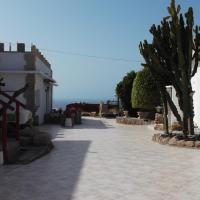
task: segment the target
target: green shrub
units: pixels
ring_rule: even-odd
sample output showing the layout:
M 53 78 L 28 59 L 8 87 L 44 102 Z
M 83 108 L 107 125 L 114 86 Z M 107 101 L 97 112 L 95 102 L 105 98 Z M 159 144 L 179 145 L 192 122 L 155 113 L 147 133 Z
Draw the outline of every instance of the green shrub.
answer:
M 148 69 L 144 68 L 143 70 L 138 72 L 136 77 L 133 83 L 132 94 L 131 99 L 132 103 L 132 107 L 135 108 L 140 109 L 138 110 L 149 111 L 154 110 L 156 106 L 160 105 L 160 94 L 156 86 L 156 83 L 154 79 L 151 74 L 151 73 Z
M 115 90 L 116 92 L 116 94 L 119 99 L 121 103 L 121 105 L 123 109 L 128 111 L 130 116 L 136 116 L 137 114 L 133 108 L 132 109 L 131 102 L 131 94 L 133 83 L 134 80 L 136 76 L 136 72 L 132 71 L 128 73 L 123 77 L 122 81 L 120 81 L 117 85 Z

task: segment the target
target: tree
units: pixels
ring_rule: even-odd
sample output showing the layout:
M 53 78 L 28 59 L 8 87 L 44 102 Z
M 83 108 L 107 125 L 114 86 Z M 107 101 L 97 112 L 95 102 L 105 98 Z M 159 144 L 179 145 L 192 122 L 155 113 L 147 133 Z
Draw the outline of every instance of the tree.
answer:
M 131 94 L 133 82 L 136 76 L 136 72 L 134 71 L 132 71 L 128 73 L 123 77 L 122 81 L 120 81 L 117 85 L 115 90 L 116 92 L 116 94 L 120 101 L 123 109 L 128 111 L 130 116 L 136 116 L 136 113 L 134 109 L 132 108 L 131 103 Z
M 175 0 L 171 0 L 170 8 L 168 7 L 169 16 L 164 18 L 158 26 L 154 25 L 151 27 L 150 32 L 153 36 L 153 39 L 152 43 L 148 43 L 146 40 L 139 45 L 140 51 L 144 58 L 146 63 L 143 65 L 148 68 L 149 68 L 156 81 L 162 97 L 164 104 L 168 103 L 173 113 L 182 126 L 184 135 L 193 134 L 194 132 L 193 119 L 194 115 L 193 106 L 193 92 L 191 83 L 191 79 L 197 71 L 199 61 L 200 43 L 200 27 L 196 26 L 194 29 L 193 9 L 190 7 L 184 16 L 180 12 L 181 8 L 179 4 L 176 8 Z M 178 111 L 170 96 L 166 90 L 166 80 L 169 80 L 171 84 L 175 89 L 178 100 L 179 106 L 182 112 L 183 113 L 178 113 Z
M 133 83 L 132 94 L 132 99 L 131 97 L 132 103 L 132 107 L 136 109 L 138 109 L 142 111 L 154 111 L 156 106 L 160 105 L 160 94 L 157 88 L 156 82 L 155 81 L 149 69 L 148 68 L 144 68 L 144 69 L 138 72 L 137 71 L 137 75 Z

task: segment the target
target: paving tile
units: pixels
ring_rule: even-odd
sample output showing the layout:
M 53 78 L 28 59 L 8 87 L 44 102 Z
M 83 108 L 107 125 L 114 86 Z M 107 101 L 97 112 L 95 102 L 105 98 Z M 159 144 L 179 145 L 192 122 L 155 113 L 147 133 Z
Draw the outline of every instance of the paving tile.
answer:
M 197 150 L 172 147 L 160 145 L 152 142 L 151 138 L 154 131 L 145 126 L 120 125 L 115 123 L 115 120 L 111 119 L 87 118 L 83 118 L 83 124 L 75 126 L 73 129 L 67 129 L 54 125 L 46 125 L 39 127 L 43 130 L 49 131 L 52 135 L 55 148 L 51 153 L 27 165 L 12 165 L 0 167 L 0 199 L 5 200 L 104 200 L 158 200 L 162 199 L 167 200 L 200 200 L 200 175 L 199 171 L 200 159 L 200 152 Z

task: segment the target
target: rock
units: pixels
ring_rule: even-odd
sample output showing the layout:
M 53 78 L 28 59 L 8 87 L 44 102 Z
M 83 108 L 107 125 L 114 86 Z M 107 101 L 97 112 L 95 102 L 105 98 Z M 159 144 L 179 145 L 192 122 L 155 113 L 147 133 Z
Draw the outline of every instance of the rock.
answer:
M 45 132 L 40 132 L 36 134 L 35 134 L 33 138 L 33 145 L 38 146 L 49 145 L 51 142 L 51 138 L 50 134 L 49 134 Z
M 185 141 L 185 146 L 188 147 L 194 147 L 195 146 L 195 142 L 193 141 Z
M 32 137 L 28 137 L 20 136 L 20 145 L 23 146 L 29 146 L 33 144 L 33 138 Z
M 39 132 L 39 129 L 34 127 L 27 127 L 23 129 L 20 131 L 20 136 L 28 137 L 32 137 Z
M 200 141 L 195 141 L 195 147 L 200 148 Z
M 180 126 L 179 122 L 173 122 L 172 127 L 171 125 L 171 130 L 174 131 L 181 131 L 182 129 L 181 124 Z
M 155 124 L 163 124 L 163 115 L 159 113 L 156 113 L 155 116 Z
M 160 136 L 160 134 L 154 134 L 152 138 L 153 141 L 158 142 L 159 142 Z
M 172 137 L 169 141 L 168 144 L 171 145 L 177 145 L 177 138 L 176 137 Z
M 160 130 L 160 131 L 164 130 L 164 125 L 162 124 L 157 124 L 154 126 L 154 130 Z
M 195 135 L 189 135 L 188 138 L 189 141 L 196 141 L 197 136 Z
M 177 146 L 182 147 L 186 146 L 185 145 L 185 140 L 178 140 L 177 142 Z
M 168 144 L 170 139 L 172 138 L 169 137 L 162 137 L 162 144 L 164 145 Z
M 179 140 L 184 140 L 186 138 L 183 134 L 179 134 L 175 136 L 177 137 L 176 138 Z

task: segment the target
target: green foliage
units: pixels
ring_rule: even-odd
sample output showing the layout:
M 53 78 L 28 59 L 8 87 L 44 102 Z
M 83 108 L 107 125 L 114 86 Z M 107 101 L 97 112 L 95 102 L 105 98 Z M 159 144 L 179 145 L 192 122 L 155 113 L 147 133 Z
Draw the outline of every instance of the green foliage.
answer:
M 123 80 L 118 83 L 115 90 L 116 92 L 116 94 L 120 101 L 123 109 L 128 111 L 130 113 L 128 114 L 132 116 L 136 115 L 136 112 L 132 109 L 131 102 L 131 94 L 133 82 L 136 76 L 136 72 L 134 71 L 132 71 L 128 73 L 126 74 L 128 75 L 124 76 Z
M 156 106 L 160 105 L 160 94 L 157 88 L 156 83 L 148 68 L 144 68 L 143 70 L 138 72 L 134 82 L 133 81 L 132 96 L 132 107 L 137 109 L 150 111 L 155 109 Z

